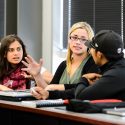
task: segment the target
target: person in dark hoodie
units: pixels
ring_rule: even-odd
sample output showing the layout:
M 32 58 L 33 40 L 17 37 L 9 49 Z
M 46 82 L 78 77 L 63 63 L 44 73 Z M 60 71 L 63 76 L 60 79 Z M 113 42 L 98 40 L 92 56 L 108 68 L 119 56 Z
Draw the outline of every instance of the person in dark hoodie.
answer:
M 92 80 L 95 78 L 96 78 L 96 76 L 89 74 L 84 74 L 79 84 L 77 85 L 75 93 L 75 98 L 85 100 L 105 99 L 111 99 L 113 98 L 118 99 L 125 100 L 125 61 L 123 52 L 124 46 L 124 44 L 120 35 L 113 31 L 109 30 L 102 30 L 98 32 L 92 40 L 91 42 L 86 42 L 85 44 L 89 49 L 90 47 L 90 52 L 96 64 L 100 66 L 102 76 L 97 80 L 93 82 Z

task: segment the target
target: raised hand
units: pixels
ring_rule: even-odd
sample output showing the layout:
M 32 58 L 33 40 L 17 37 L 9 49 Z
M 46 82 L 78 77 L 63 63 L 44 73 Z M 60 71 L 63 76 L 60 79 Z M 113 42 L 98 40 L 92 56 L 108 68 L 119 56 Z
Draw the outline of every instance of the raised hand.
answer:
M 44 88 L 48 85 L 47 84 L 44 80 L 40 72 L 41 71 L 42 63 L 43 65 L 43 61 L 41 58 L 38 64 L 30 55 L 27 55 L 27 57 L 25 57 L 26 61 L 23 60 L 22 62 L 26 67 L 27 68 L 22 68 L 23 71 L 25 71 L 31 75 L 32 75 L 37 85 L 38 86 L 42 86 L 40 87 Z
M 34 77 L 33 79 L 32 75 L 27 74 L 26 72 L 22 72 L 21 75 L 25 78 L 32 80 L 34 80 Z
M 26 61 L 23 60 L 22 62 L 26 67 L 27 68 L 22 68 L 22 70 L 27 72 L 34 77 L 38 75 L 40 73 L 43 62 L 43 61 L 41 58 L 38 64 L 30 55 L 27 55 L 27 57 L 25 57 Z

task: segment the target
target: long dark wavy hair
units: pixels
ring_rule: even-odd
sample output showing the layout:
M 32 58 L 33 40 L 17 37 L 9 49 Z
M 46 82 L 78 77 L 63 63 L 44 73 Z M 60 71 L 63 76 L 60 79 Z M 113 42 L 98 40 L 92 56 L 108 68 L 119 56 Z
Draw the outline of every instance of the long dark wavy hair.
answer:
M 13 34 L 9 35 L 8 35 L 1 39 L 0 44 L 0 82 L 4 76 L 8 75 L 12 72 L 19 66 L 24 65 L 20 62 L 17 66 L 17 67 L 13 68 L 12 68 L 10 63 L 8 62 L 7 58 L 5 58 L 7 54 L 10 44 L 16 41 L 17 41 L 21 44 L 23 51 L 23 56 L 22 60 L 25 60 L 24 56 L 25 58 L 27 55 L 27 54 L 24 43 L 23 42 L 17 35 Z

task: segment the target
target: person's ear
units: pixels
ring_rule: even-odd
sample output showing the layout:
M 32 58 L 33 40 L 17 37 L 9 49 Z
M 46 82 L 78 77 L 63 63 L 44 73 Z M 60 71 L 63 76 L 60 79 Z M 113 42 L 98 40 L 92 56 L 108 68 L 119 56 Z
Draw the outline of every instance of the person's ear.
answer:
M 90 49 L 88 48 L 87 47 L 87 52 L 90 53 Z
M 97 51 L 97 56 L 100 58 L 102 58 L 103 54 L 99 51 Z

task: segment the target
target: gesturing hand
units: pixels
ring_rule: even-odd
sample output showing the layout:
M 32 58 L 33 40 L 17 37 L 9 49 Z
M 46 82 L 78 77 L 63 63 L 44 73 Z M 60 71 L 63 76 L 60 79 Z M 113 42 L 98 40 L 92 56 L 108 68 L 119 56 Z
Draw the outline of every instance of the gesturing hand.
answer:
M 22 70 L 27 72 L 34 77 L 35 76 L 37 76 L 40 72 L 43 62 L 43 61 L 41 58 L 38 64 L 30 55 L 27 55 L 27 57 L 25 57 L 26 61 L 23 60 L 22 62 L 26 67 L 27 68 L 22 68 Z

